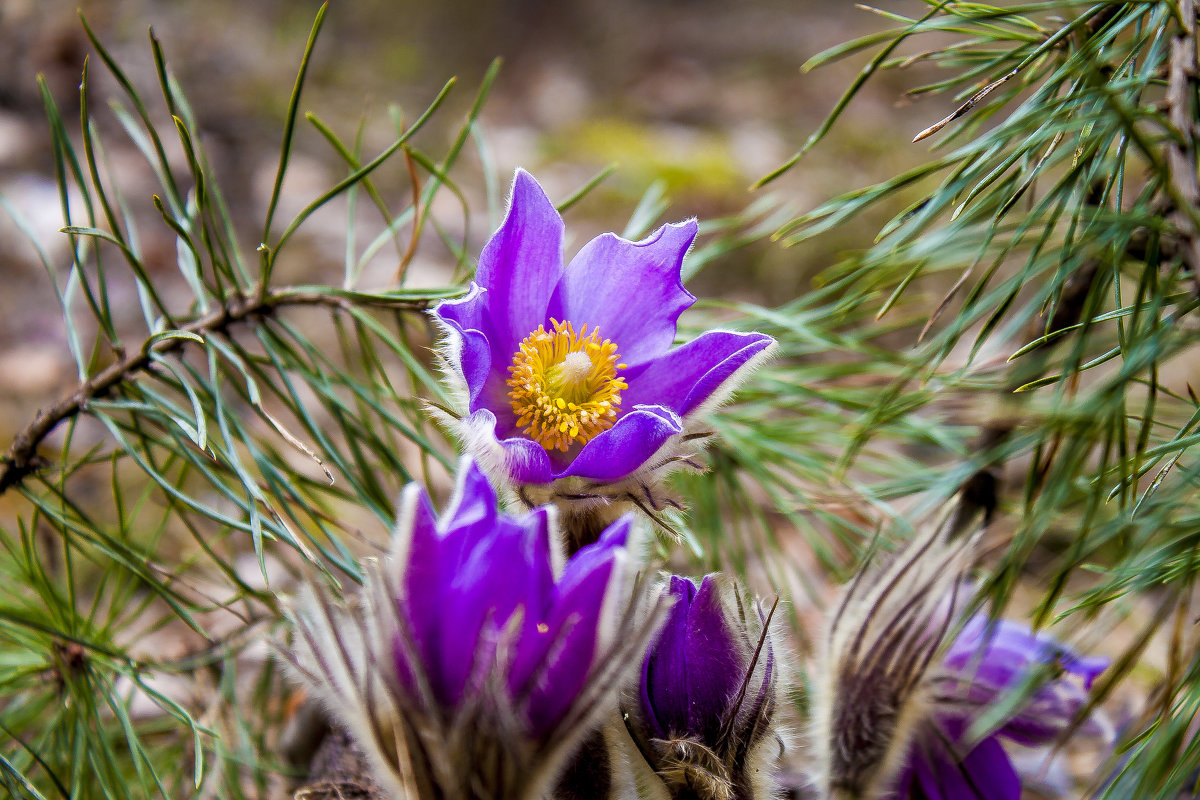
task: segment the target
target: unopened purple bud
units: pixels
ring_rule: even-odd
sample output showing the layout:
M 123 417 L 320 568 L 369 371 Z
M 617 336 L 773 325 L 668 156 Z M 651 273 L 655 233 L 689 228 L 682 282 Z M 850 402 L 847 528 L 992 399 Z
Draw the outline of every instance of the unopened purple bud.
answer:
M 654 736 L 659 739 L 695 737 L 703 741 L 714 741 L 718 735 L 722 717 L 745 677 L 746 656 L 730 628 L 721 605 L 718 584 L 713 575 L 705 577 L 699 589 L 687 578 L 671 576 L 667 594 L 674 602 L 664 627 L 648 652 L 644 663 L 640 697 L 643 712 Z
M 646 654 L 635 708 L 627 709 L 627 724 L 636 746 L 672 797 L 723 800 L 771 796 L 768 763 L 777 753 L 771 734 L 779 679 L 774 648 L 766 633 L 769 618 L 750 621 L 734 615 L 724 602 L 721 579 L 714 574 L 704 578 L 698 588 L 690 579 L 672 576 L 664 594 L 674 600 L 666 624 Z
M 558 552 L 551 509 L 539 508 L 520 518 L 497 512 L 495 493 L 476 464 L 463 463 L 451 508 L 438 519 L 425 493 L 416 486 L 406 489 L 389 561 L 369 566 L 360 614 L 342 610 L 326 595 L 313 591 L 295 618 L 294 664 L 301 678 L 323 699 L 332 715 L 351 732 L 371 760 L 381 784 L 400 797 L 413 794 L 408 782 L 434 787 L 438 797 L 529 798 L 547 790 L 578 743 L 594 729 L 632 661 L 662 619 L 659 612 L 641 613 L 627 583 L 630 519 L 620 519 L 564 564 Z

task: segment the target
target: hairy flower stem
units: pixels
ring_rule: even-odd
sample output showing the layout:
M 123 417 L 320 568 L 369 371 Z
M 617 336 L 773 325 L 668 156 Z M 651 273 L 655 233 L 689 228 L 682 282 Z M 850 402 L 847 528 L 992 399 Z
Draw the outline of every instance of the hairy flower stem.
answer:
M 146 339 L 133 355 L 121 355 L 118 360 L 79 385 L 76 390 L 47 410 L 40 410 L 34 420 L 15 437 L 8 451 L 0 460 L 0 494 L 17 485 L 46 464 L 37 454 L 37 448 L 60 424 L 86 411 L 89 401 L 105 397 L 121 385 L 149 369 L 155 356 L 179 351 L 188 339 L 184 337 L 163 337 L 159 334 Z M 278 288 L 251 296 L 233 295 L 217 310 L 180 327 L 176 331 L 203 336 L 224 332 L 233 325 L 273 314 L 278 309 L 291 306 L 326 306 L 336 309 L 348 309 L 356 304 L 377 305 L 401 310 L 424 311 L 432 301 L 420 299 L 360 296 L 353 299 L 332 292 L 295 288 Z
M 567 506 L 560 517 L 563 541 L 568 555 L 572 555 L 582 548 L 598 540 L 601 533 L 612 520 L 613 516 L 606 507 L 587 507 L 579 508 Z
M 390 800 L 371 776 L 371 770 L 364 756 L 348 734 L 338 728 L 330 728 L 313 757 L 305 783 L 296 789 L 292 795 L 297 800 L 344 800 L 349 797 L 361 800 Z

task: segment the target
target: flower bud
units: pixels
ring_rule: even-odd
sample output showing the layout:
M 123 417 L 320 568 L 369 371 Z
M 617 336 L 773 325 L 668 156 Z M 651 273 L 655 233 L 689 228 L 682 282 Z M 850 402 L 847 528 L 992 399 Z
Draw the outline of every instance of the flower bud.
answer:
M 884 796 L 906 762 L 908 747 L 927 710 L 929 669 L 956 617 L 963 574 L 970 563 L 974 536 L 952 538 L 952 525 L 942 523 L 921 533 L 889 564 L 880 569 L 863 568 L 850 583 L 833 615 L 813 673 L 815 686 L 810 741 L 816 764 L 816 782 L 822 797 L 843 800 L 875 800 Z
M 929 677 L 931 692 L 928 714 L 910 745 L 906 765 L 893 785 L 897 798 L 927 798 L 931 800 L 952 800 L 963 795 L 995 800 L 1020 800 L 1023 782 L 999 740 L 1006 739 L 1027 746 L 1050 745 L 1078 723 L 1078 734 L 1111 738 L 1110 726 L 1099 711 L 1080 720 L 1092 682 L 1108 665 L 1107 659 L 1080 657 L 1045 634 L 1036 634 L 1024 625 L 1006 620 L 989 621 L 985 615 L 975 615 L 965 624 Z M 979 739 L 966 739 L 971 723 L 1043 670 L 1045 677 L 1010 714 Z
M 812 744 L 817 764 L 816 782 L 822 797 L 837 800 L 960 800 L 1021 800 L 1022 782 L 999 739 L 1006 738 L 1028 746 L 1052 743 L 1078 722 L 1084 733 L 1103 733 L 1105 724 L 1099 715 L 1080 721 L 1092 679 L 1107 666 L 1104 660 L 1078 657 L 1048 637 L 1008 621 L 989 622 L 982 614 L 962 623 L 961 608 L 974 536 L 954 538 L 948 524 L 920 534 L 892 563 L 881 569 L 860 571 L 851 582 L 832 618 L 823 653 L 816 666 Z M 1001 697 L 1040 677 L 1035 670 L 1044 670 L 1044 680 L 991 730 L 967 733 Z
M 767 633 L 769 617 L 755 620 L 756 636 L 742 613 L 732 614 L 723 601 L 719 577 L 706 576 L 698 589 L 690 579 L 672 576 L 665 594 L 674 601 L 662 630 L 645 657 L 635 702 L 626 703 L 626 724 L 638 750 L 671 798 L 706 800 L 748 800 L 775 796 L 771 768 L 779 752 L 780 740 L 774 728 L 779 677 L 775 651 Z
M 632 601 L 627 543 L 632 525 L 627 517 L 616 522 L 564 564 L 555 545 L 552 509 L 540 508 L 521 518 L 497 512 L 495 494 L 476 465 L 465 462 L 450 509 L 438 520 L 424 492 L 412 485 L 405 492 L 389 560 L 368 566 L 361 609 L 342 608 L 323 592 L 310 591 L 294 616 L 293 664 L 297 673 L 364 750 L 381 785 L 397 797 L 532 800 L 546 794 L 579 743 L 595 729 L 600 716 L 614 705 L 617 688 L 634 654 L 641 652 L 662 614 L 640 612 Z

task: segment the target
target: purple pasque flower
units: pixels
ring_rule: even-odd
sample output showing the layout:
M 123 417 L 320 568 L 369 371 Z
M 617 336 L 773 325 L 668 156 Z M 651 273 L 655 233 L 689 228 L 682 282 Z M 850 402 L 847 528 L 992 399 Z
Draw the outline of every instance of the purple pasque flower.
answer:
M 397 599 L 404 628 L 395 635 L 394 655 L 398 672 L 407 677 L 423 671 L 431 701 L 441 710 L 459 709 L 467 698 L 484 690 L 491 670 L 507 662 L 504 679 L 509 699 L 535 737 L 544 736 L 561 720 L 582 689 L 599 648 L 606 597 L 614 580 L 620 584 L 631 523 L 627 516 L 610 525 L 595 544 L 581 550 L 555 575 L 550 509 L 542 506 L 519 518 L 497 512 L 495 494 L 478 466 L 472 462 L 462 471 L 455 501 L 439 522 L 425 493 L 416 486 L 411 493 L 413 521 L 407 541 L 396 537 L 397 561 L 403 563 L 403 579 Z M 416 694 L 416 681 L 407 681 Z
M 518 518 L 497 511 L 495 493 L 478 466 L 467 458 L 460 466 L 453 501 L 439 519 L 423 489 L 413 485 L 405 489 L 389 560 L 368 566 L 359 612 L 343 610 L 322 592 L 310 592 L 294 619 L 293 663 L 299 675 L 366 752 L 382 785 L 396 796 L 539 798 L 616 693 L 620 680 L 657 626 L 662 614 L 640 612 L 630 588 L 629 517 L 613 522 L 595 542 L 564 562 L 554 533 L 554 509 L 542 507 Z
M 1078 656 L 1045 633 L 1034 633 L 1026 626 L 1007 620 L 989 621 L 985 615 L 976 615 L 967 622 L 930 676 L 931 712 L 912 742 L 907 763 L 896 782 L 892 796 L 898 800 L 956 800 L 967 797 L 982 800 L 1020 800 L 1022 781 L 999 740 L 1007 739 L 1028 747 L 1052 744 L 1078 722 L 1080 734 L 1101 736 L 1109 734 L 1106 721 L 1097 713 L 1079 723 L 1093 681 L 1108 665 L 1108 659 Z M 971 744 L 964 740 L 970 724 L 1003 697 L 1037 676 L 1039 670 L 1054 676 L 1038 685 L 994 730 Z
M 1044 635 L 1035 635 L 1016 623 L 989 623 L 985 616 L 969 619 L 956 636 L 950 638 L 961 619 L 961 605 L 968 595 L 966 576 L 982 527 L 968 533 L 952 503 L 938 524 L 928 526 L 883 568 L 861 570 L 850 583 L 833 613 L 814 672 L 812 737 L 817 783 L 823 795 L 834 800 L 1018 800 L 1022 785 L 997 737 L 1002 736 L 1029 745 L 1045 744 L 1067 731 L 1085 707 L 1089 684 L 1105 666 L 1102 660 L 1080 658 Z M 1016 710 L 980 740 L 965 738 L 973 725 L 1006 694 L 1006 703 L 1021 698 Z M 1098 718 L 1084 722 L 1082 730 L 1091 733 L 1103 728 Z M 1039 670 L 1065 673 L 1038 685 Z
M 454 409 L 434 409 L 496 480 L 519 489 L 529 505 L 577 493 L 582 484 L 621 484 L 678 459 L 699 415 L 725 397 L 774 340 L 762 334 L 715 330 L 672 350 L 679 315 L 696 300 L 681 284 L 681 266 L 698 230 L 695 219 L 665 226 L 637 243 L 607 233 L 592 240 L 564 267 L 562 254 L 564 223 L 538 183 L 524 170 L 516 170 L 507 216 L 481 253 L 474 284 L 463 298 L 441 303 L 433 312 L 445 335 L 441 357 L 456 396 Z M 613 498 L 629 488 L 604 492 Z
M 627 710 L 626 723 L 635 745 L 670 797 L 703 800 L 749 800 L 756 797 L 772 797 L 770 761 L 777 755 L 776 738 L 771 735 L 776 703 L 778 678 L 774 649 L 765 632 L 770 618 L 758 620 L 759 633 L 753 637 L 745 619 L 737 618 L 723 601 L 720 576 L 708 575 L 698 587 L 689 579 L 671 575 L 665 593 L 673 602 L 663 628 L 645 655 L 636 699 Z

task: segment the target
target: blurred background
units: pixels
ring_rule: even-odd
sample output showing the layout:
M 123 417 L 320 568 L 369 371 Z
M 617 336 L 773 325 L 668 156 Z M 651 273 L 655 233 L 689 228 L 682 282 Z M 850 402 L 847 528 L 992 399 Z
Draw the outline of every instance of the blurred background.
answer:
M 697 216 L 704 220 L 738 212 L 763 195 L 747 188 L 797 149 L 837 101 L 864 59 L 857 58 L 802 75 L 803 61 L 824 48 L 885 26 L 880 17 L 846 2 L 785 2 L 781 0 L 544 0 L 413 2 L 333 2 L 316 49 L 301 104 L 348 141 L 363 124 L 363 153 L 374 154 L 395 138 L 392 111 L 412 120 L 452 75 L 460 84 L 422 137 L 446 138 L 465 112 L 491 60 L 504 61 L 482 116 L 481 145 L 456 172 L 473 212 L 467 237 L 476 250 L 497 222 L 513 167 L 531 169 L 555 200 L 562 200 L 610 163 L 618 170 L 570 214 L 568 252 L 602 230 L 621 230 L 637 202 L 657 181 L 669 203 L 663 221 Z M 35 78 L 41 72 L 68 125 L 78 135 L 79 77 L 90 46 L 77 15 L 78 9 L 148 101 L 151 118 L 170 126 L 157 86 L 146 30 L 152 26 L 195 113 L 202 141 L 241 229 L 246 253 L 257 244 L 273 179 L 288 101 L 304 42 L 319 3 L 260 0 L 168 2 L 77 2 L 73 0 L 0 0 L 0 192 L 20 210 L 39 245 L 56 259 L 67 253 L 43 102 Z M 854 99 L 835 135 L 769 190 L 775 202 L 801 212 L 835 194 L 895 174 L 928 151 L 909 142 L 914 132 L 946 113 L 945 100 L 910 105 L 903 92 L 925 77 L 918 71 L 883 72 Z M 0 295 L 0 437 L 7 441 L 43 405 L 62 394 L 74 378 L 59 313 L 34 248 L 8 215 L 0 213 L 0 265 L 7 290 Z M 707 268 L 692 286 L 694 293 L 769 303 L 802 293 L 813 275 L 842 251 L 868 243 L 883 215 L 861 219 L 791 251 L 761 241 Z M 111 164 L 119 171 L 147 253 L 161 246 L 163 281 L 176 280 L 173 237 L 150 204 L 155 178 L 104 104 L 119 90 L 93 53 L 89 97 Z M 293 213 L 346 173 L 344 163 L 314 128 L 301 120 L 280 217 Z M 289 261 L 293 281 L 333 282 L 343 256 L 345 215 L 338 210 L 313 219 L 301 230 L 307 262 Z M 444 285 L 451 269 L 442 253 L 418 254 L 409 277 L 417 285 Z M 384 194 L 408 191 L 403 161 L 392 161 L 374 176 Z M 450 202 L 433 210 L 451 230 L 462 225 L 461 211 Z M 373 284 L 386 283 L 390 268 L 382 264 Z

